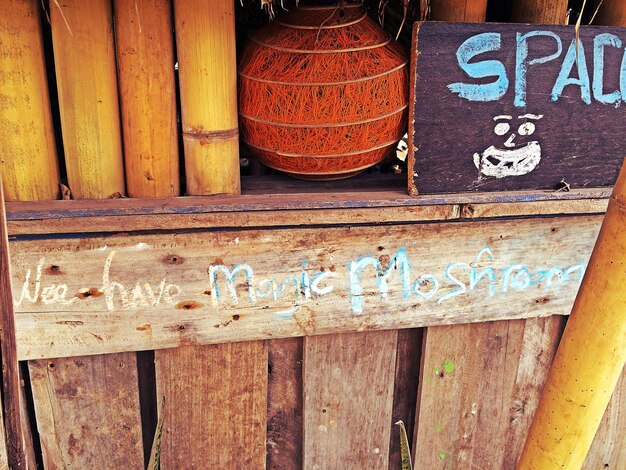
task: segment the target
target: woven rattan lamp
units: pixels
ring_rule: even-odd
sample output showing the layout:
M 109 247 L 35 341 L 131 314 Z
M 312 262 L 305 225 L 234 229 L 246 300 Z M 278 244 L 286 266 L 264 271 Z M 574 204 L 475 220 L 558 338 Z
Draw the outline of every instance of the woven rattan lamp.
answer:
M 327 180 L 345 178 L 356 174 L 380 162 L 390 151 L 405 132 L 408 88 L 407 60 L 400 46 L 365 13 L 359 5 L 338 7 L 303 7 L 290 12 L 254 34 L 242 55 L 239 71 L 239 99 L 242 137 L 256 155 L 267 165 L 299 178 Z

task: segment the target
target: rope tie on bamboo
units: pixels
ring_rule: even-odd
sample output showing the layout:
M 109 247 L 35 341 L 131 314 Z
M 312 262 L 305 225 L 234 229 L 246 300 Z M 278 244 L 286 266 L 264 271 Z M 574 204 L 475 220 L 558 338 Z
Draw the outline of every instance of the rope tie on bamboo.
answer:
M 239 133 L 238 128 L 231 128 L 233 129 L 217 130 L 213 131 L 187 130 L 183 131 L 183 137 L 206 142 L 234 140 L 239 138 Z

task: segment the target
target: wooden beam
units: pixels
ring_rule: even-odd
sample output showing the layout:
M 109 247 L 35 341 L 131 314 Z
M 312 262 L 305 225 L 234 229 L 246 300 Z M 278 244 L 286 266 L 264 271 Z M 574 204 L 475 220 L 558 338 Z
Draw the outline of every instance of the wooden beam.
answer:
M 564 205 L 567 201 L 608 199 L 612 188 L 589 188 L 565 192 L 545 191 L 508 191 L 504 192 L 427 195 L 416 197 L 409 196 L 401 189 L 365 192 L 341 191 L 318 194 L 303 192 L 283 194 L 246 194 L 239 196 L 218 195 L 214 196 L 170 198 L 89 200 L 7 202 L 7 222 L 34 220 L 65 219 L 88 217 L 106 217 L 178 214 L 202 214 L 222 212 L 282 211 L 291 210 L 340 209 L 413 207 L 439 205 L 535 203 L 540 201 L 549 207 L 554 200 Z
M 14 296 L 16 303 L 18 357 L 25 359 L 169 348 L 185 344 L 200 344 L 375 330 L 568 314 L 602 216 L 571 216 L 405 224 L 385 226 L 366 225 L 249 230 L 228 230 L 146 234 L 121 234 L 104 237 L 28 238 L 12 242 Z
M 0 352 L 2 368 L 2 392 L 3 420 L 2 425 L 6 442 L 6 450 L 8 465 L 11 470 L 26 469 L 26 460 L 24 452 L 22 436 L 22 427 L 20 411 L 20 382 L 14 311 L 11 282 L 11 266 L 8 242 L 2 181 L 0 179 Z

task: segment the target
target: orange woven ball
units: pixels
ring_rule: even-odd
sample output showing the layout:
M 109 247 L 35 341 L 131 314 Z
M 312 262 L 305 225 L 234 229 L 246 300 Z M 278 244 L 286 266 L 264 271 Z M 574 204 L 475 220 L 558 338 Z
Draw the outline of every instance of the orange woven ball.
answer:
M 266 165 L 302 179 L 337 179 L 352 176 L 382 161 L 405 132 L 408 97 L 407 58 L 400 47 L 358 5 L 341 7 L 304 7 L 294 10 L 258 31 L 250 40 L 242 56 L 239 71 L 239 102 L 242 138 Z

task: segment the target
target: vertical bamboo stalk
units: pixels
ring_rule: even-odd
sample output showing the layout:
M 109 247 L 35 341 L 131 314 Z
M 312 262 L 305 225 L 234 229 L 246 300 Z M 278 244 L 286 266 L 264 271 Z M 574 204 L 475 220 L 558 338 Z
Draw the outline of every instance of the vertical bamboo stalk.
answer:
M 615 187 L 595 246 L 549 375 L 520 460 L 519 469 L 551 468 L 570 469 L 581 468 L 626 361 L 626 269 L 626 170 L 625 162 Z
M 37 0 L 6 0 L 0 10 L 0 32 L 2 36 L 0 43 L 0 166 L 7 200 L 31 200 L 54 199 L 58 197 L 59 173 L 53 130 L 43 52 L 42 33 Z
M 12 290 L 11 285 L 10 262 L 4 198 L 2 184 L 0 180 L 0 349 L 2 376 L 2 401 L 4 422 L 0 424 L 4 427 L 6 441 L 7 457 L 9 468 L 16 470 L 26 468 L 26 460 L 22 438 L 22 429 L 20 411 L 20 382 L 17 352 Z
M 432 0 L 430 8 L 431 8 L 430 19 L 436 21 L 472 22 L 484 22 L 486 18 L 487 0 Z
M 623 0 L 604 0 L 599 7 L 598 12 L 593 24 L 603 25 L 626 26 L 626 2 Z M 596 3 L 595 8 L 598 8 L 599 0 Z
M 234 0 L 175 0 L 174 4 L 183 132 L 187 186 L 187 192 L 194 195 L 223 193 L 236 194 L 240 192 L 236 80 L 236 60 L 234 14 Z
M 115 58 L 111 4 L 106 0 L 92 0 L 87 2 L 69 0 L 61 2 L 51 2 L 51 21 L 62 130 L 69 186 L 75 198 L 105 198 L 124 193 L 124 179 Z
M 127 193 L 131 197 L 166 197 L 179 195 L 179 166 L 176 121 L 176 97 L 174 77 L 174 62 L 171 5 L 168 0 L 150 0 L 139 2 L 135 0 L 120 0 L 115 2 L 116 43 L 118 61 Z
M 522 23 L 560 24 L 564 24 L 566 18 L 568 2 L 567 0 L 516 0 L 513 2 L 512 21 Z

